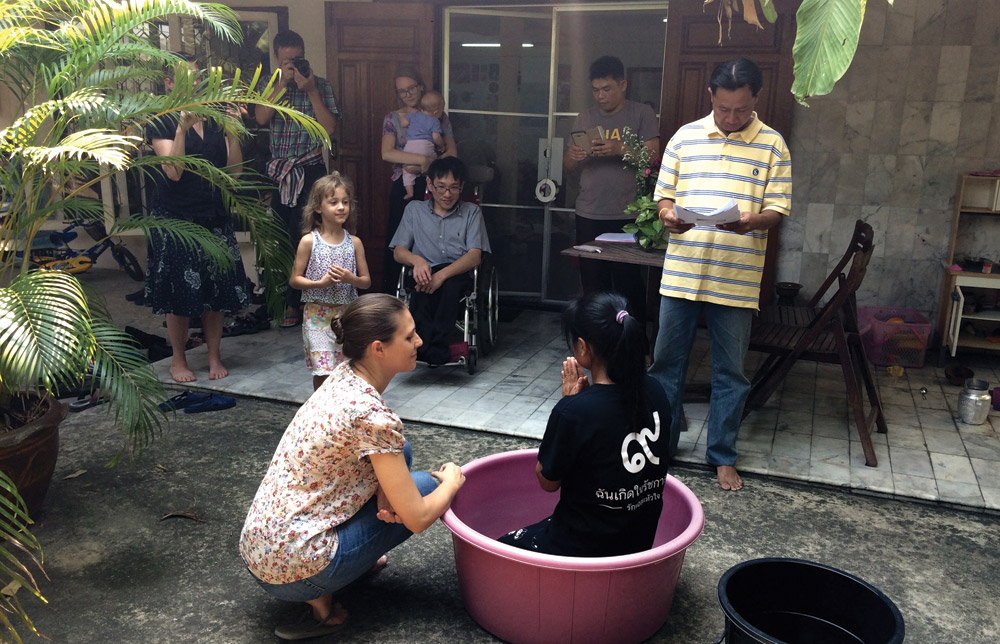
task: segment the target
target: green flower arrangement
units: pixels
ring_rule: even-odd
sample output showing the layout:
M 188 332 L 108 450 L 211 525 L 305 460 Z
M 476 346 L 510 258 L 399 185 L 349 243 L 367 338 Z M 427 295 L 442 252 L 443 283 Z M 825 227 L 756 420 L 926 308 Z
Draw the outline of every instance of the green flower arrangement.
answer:
M 657 203 L 653 196 L 656 178 L 653 168 L 658 165 L 649 149 L 634 131 L 626 125 L 622 133 L 622 144 L 625 150 L 623 157 L 625 168 L 634 170 L 636 185 L 636 199 L 625 207 L 624 214 L 635 218 L 634 223 L 627 224 L 621 229 L 625 232 L 634 234 L 637 243 L 644 249 L 659 249 L 666 248 L 669 236 L 659 219 Z

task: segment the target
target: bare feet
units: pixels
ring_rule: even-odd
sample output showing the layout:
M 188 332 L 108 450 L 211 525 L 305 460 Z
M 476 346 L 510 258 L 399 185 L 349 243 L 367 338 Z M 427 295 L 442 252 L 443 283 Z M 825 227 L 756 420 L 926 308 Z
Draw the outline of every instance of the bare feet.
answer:
M 209 380 L 216 380 L 224 378 L 228 376 L 228 371 L 222 363 L 218 361 L 210 361 L 209 368 Z
M 169 372 L 175 382 L 182 383 L 195 382 L 196 378 L 194 374 L 187 366 L 186 362 L 172 362 L 169 368 Z
M 742 489 L 743 483 L 735 467 L 731 466 L 717 466 L 717 474 L 719 483 L 723 490 L 735 491 Z

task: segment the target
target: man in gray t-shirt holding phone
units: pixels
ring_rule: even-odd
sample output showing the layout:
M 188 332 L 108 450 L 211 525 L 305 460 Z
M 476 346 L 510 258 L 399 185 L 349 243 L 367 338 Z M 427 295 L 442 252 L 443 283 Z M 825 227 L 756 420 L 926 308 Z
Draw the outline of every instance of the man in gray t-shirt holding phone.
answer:
M 659 126 L 652 107 L 625 99 L 626 84 L 623 61 L 613 56 L 604 56 L 591 63 L 589 76 L 596 106 L 580 113 L 573 122 L 573 132 L 589 131 L 594 138 L 588 141 L 571 142 L 563 158 L 564 172 L 581 172 L 580 191 L 575 203 L 577 244 L 585 244 L 605 232 L 622 232 L 622 226 L 635 220 L 624 215 L 624 208 L 636 198 L 635 174 L 624 165 L 621 135 L 625 126 L 636 132 L 655 158 L 659 155 Z M 634 316 L 644 319 L 646 290 L 638 266 L 603 261 L 580 259 L 581 280 L 584 292 L 603 290 L 616 291 L 627 297 Z M 604 138 L 594 136 L 599 131 Z

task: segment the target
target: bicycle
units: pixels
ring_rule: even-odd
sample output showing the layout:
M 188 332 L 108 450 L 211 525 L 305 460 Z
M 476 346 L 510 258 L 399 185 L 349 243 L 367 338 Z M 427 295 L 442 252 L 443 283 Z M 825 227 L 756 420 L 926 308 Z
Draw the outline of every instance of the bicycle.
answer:
M 41 234 L 35 239 L 29 252 L 29 256 L 33 267 L 50 270 L 60 270 L 72 273 L 80 273 L 88 270 L 106 250 L 110 249 L 112 256 L 129 277 L 136 281 L 144 281 L 145 271 L 138 260 L 120 241 L 116 242 L 106 235 L 103 222 L 96 221 L 82 224 L 73 223 L 61 230 Z M 81 225 L 91 238 L 95 240 L 95 244 L 83 250 L 75 250 L 68 244 L 79 236 L 74 229 Z

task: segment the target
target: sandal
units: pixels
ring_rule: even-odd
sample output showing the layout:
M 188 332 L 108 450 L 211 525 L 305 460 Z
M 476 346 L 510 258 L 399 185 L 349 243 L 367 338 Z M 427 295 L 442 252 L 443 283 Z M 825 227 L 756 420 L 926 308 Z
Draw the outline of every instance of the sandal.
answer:
M 180 394 L 174 396 L 158 405 L 159 409 L 165 412 L 173 411 L 178 409 L 182 409 L 198 403 L 202 403 L 209 399 L 210 394 L 196 393 L 189 391 L 185 391 Z
M 184 408 L 184 412 L 189 414 L 223 410 L 236 406 L 236 401 L 234 397 L 214 393 L 208 395 L 206 399 L 189 405 Z
M 77 400 L 68 405 L 68 412 L 79 412 L 104 403 L 110 399 L 102 392 L 98 391 L 88 394 L 81 394 Z
M 282 321 L 280 324 L 280 328 L 291 328 L 296 326 L 301 323 L 301 315 L 297 313 L 286 312 Z
M 346 622 L 330 625 L 323 621 L 322 622 L 314 620 L 310 615 L 309 619 L 293 624 L 281 625 L 275 628 L 274 634 L 278 637 L 285 640 L 295 640 L 318 637 L 335 633 L 342 629 Z

